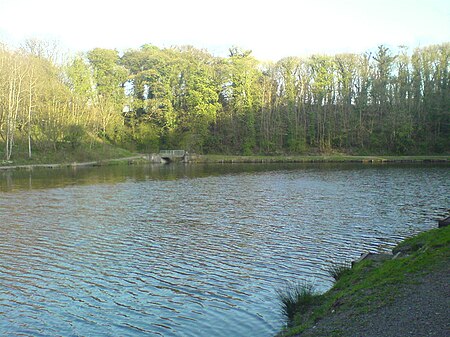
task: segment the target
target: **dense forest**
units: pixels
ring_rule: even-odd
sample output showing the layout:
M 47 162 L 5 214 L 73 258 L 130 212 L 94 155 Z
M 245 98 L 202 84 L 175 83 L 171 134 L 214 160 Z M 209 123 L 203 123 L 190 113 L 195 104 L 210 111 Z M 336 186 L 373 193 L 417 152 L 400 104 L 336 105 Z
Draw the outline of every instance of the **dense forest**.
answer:
M 0 44 L 0 156 L 7 160 L 20 156 L 32 157 L 34 151 L 50 151 L 60 147 L 75 148 L 83 144 L 102 141 L 133 150 L 151 152 L 169 148 L 178 148 L 200 153 L 261 154 L 298 154 L 336 151 L 357 154 L 393 154 L 448 153 L 450 149 L 449 43 L 418 48 L 411 52 L 402 46 L 395 51 L 380 45 L 375 51 L 358 54 L 314 55 L 306 58 L 288 57 L 272 63 L 258 61 L 248 51 L 232 47 L 228 57 L 217 57 L 193 47 L 160 48 L 150 45 L 121 53 L 115 50 L 93 49 L 85 54 L 60 60 L 49 44 L 30 40 L 16 50 Z

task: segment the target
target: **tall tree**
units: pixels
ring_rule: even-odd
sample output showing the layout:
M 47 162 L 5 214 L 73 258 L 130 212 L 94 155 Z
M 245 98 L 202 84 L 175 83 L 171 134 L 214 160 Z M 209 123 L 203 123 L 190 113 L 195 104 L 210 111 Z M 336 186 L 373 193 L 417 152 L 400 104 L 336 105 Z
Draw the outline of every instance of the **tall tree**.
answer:
M 113 50 L 96 48 L 88 52 L 87 57 L 93 69 L 93 74 L 95 85 L 95 98 L 94 103 L 99 117 L 101 121 L 101 127 L 100 134 L 114 140 L 117 136 L 118 128 L 123 126 L 122 114 L 125 103 L 125 99 L 124 86 L 128 78 L 128 72 L 126 68 L 119 64 L 119 56 L 117 51 Z

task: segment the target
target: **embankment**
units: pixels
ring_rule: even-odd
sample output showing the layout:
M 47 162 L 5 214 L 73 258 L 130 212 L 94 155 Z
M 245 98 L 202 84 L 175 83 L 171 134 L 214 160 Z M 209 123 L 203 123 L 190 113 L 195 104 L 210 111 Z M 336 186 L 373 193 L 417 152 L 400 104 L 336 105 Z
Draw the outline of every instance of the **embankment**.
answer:
M 404 241 L 395 248 L 391 256 L 373 256 L 356 263 L 353 267 L 341 272 L 337 277 L 336 283 L 328 292 L 316 296 L 314 301 L 295 315 L 290 327 L 278 335 L 283 336 L 431 336 L 446 336 L 450 330 L 450 309 L 448 300 L 450 296 L 450 226 L 425 232 Z
M 296 156 L 240 156 L 218 155 L 202 155 L 190 154 L 183 162 L 200 164 L 219 163 L 346 163 L 427 163 L 450 163 L 450 156 L 445 155 L 437 156 L 359 156 L 333 155 L 318 155 Z M 157 154 L 145 154 L 130 156 L 130 152 L 129 155 L 111 159 L 107 158 L 103 159 L 86 161 L 79 161 L 63 159 L 59 160 L 44 160 L 29 164 L 22 161 L 17 164 L 14 162 L 0 162 L 0 170 L 24 169 L 43 168 L 53 168 L 74 166 L 78 167 L 85 166 L 98 166 L 107 165 L 130 161 L 133 162 L 142 162 L 161 163 L 161 157 Z
M 450 162 L 450 155 L 430 156 L 360 156 L 338 155 L 307 155 L 303 156 L 297 155 L 291 156 L 287 155 L 275 156 L 240 156 L 218 155 L 201 155 L 194 158 L 191 162 L 204 163 L 318 163 L 322 162 L 337 163 L 341 162 L 366 163 L 401 163 L 424 162 Z
M 119 158 L 107 159 L 95 161 L 83 162 L 60 163 L 38 164 L 9 165 L 0 166 L 0 170 L 19 170 L 17 169 L 26 170 L 32 170 L 36 168 L 47 168 L 52 169 L 66 167 L 89 167 L 109 165 L 124 163 L 132 164 L 137 163 L 144 162 L 148 162 L 148 156 L 144 155 L 138 155 L 134 156 L 126 157 Z

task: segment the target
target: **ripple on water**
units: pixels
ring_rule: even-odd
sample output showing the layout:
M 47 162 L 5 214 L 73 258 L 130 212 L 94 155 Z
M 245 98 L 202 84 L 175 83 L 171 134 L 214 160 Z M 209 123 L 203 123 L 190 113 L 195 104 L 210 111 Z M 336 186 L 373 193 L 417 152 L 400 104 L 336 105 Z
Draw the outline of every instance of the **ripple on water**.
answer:
M 143 179 L 122 179 L 122 183 L 64 187 L 0 193 L 0 335 L 109 335 L 132 336 L 140 335 L 171 336 L 270 336 L 280 329 L 282 320 L 277 303 L 276 289 L 284 286 L 286 282 L 313 281 L 319 290 L 327 290 L 332 281 L 326 270 L 333 263 L 349 262 L 365 250 L 374 252 L 391 249 L 402 238 L 435 225 L 433 217 L 448 211 L 449 197 L 439 191 L 449 189 L 450 174 L 448 170 L 430 167 L 416 168 L 376 167 L 341 170 L 306 168 L 172 180 L 150 180 L 147 171 Z

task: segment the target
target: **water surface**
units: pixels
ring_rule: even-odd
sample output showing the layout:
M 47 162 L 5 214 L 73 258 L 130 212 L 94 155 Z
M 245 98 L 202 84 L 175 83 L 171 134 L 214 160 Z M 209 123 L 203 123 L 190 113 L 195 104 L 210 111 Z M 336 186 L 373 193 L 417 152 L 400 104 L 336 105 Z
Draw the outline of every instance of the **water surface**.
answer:
M 387 251 L 403 238 L 436 226 L 436 219 L 449 211 L 450 170 L 448 165 L 351 165 L 345 164 L 223 165 L 164 165 L 104 167 L 91 169 L 73 169 L 0 172 L 0 335 L 19 336 L 136 336 L 140 335 L 175 336 L 272 336 L 283 324 L 275 290 L 289 282 L 304 281 L 312 282 L 324 292 L 333 282 L 326 269 L 333 263 L 353 260 L 365 251 Z

